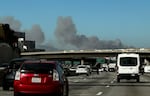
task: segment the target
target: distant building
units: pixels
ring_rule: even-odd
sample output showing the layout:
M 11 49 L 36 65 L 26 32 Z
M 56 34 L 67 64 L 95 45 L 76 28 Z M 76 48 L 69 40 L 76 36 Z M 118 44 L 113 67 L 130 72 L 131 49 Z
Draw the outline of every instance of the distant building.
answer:
M 27 51 L 35 49 L 35 41 L 32 41 L 26 40 L 24 43 L 25 46 L 27 46 L 27 50 L 29 50 Z
M 16 36 L 20 38 L 24 38 L 25 41 L 25 32 L 16 32 L 14 33 L 15 35 Z
M 17 32 L 13 33 L 16 34 L 14 35 L 18 37 L 18 45 L 22 52 L 26 51 L 30 52 L 37 51 L 46 51 L 43 49 L 37 49 L 35 48 L 36 44 L 35 46 L 36 42 L 35 41 L 27 40 L 26 40 L 25 36 L 25 32 Z

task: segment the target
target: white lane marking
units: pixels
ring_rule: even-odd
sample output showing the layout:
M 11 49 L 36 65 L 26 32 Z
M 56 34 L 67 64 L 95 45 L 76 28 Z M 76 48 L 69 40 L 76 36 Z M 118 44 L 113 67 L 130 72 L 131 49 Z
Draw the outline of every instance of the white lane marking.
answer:
M 75 82 L 79 82 L 79 80 L 75 80 L 77 81 L 73 81 Z
M 99 96 L 103 94 L 103 92 L 98 92 L 99 93 L 95 94 Z
M 107 85 L 106 88 L 110 87 L 111 86 Z

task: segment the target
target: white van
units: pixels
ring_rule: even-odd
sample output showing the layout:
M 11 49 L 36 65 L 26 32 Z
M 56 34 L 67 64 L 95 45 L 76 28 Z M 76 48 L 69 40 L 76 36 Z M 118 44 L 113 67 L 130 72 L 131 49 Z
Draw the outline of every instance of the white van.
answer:
M 139 54 L 136 54 L 132 53 L 134 54 L 129 53 L 131 54 L 125 53 L 121 53 L 123 54 L 118 54 L 117 61 L 117 82 L 120 82 L 120 79 L 129 79 L 127 80 L 132 79 L 136 79 L 137 82 L 141 81 L 140 80 L 140 67 L 139 69 L 140 65 L 140 59 Z

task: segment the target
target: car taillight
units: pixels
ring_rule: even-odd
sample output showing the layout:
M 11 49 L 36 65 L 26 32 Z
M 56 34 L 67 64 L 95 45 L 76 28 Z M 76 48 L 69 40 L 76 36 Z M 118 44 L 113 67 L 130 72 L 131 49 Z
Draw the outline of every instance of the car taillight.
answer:
M 15 76 L 15 80 L 20 80 L 20 73 L 21 72 L 17 71 Z
M 54 68 L 53 73 L 53 81 L 59 81 L 59 74 L 58 73 Z

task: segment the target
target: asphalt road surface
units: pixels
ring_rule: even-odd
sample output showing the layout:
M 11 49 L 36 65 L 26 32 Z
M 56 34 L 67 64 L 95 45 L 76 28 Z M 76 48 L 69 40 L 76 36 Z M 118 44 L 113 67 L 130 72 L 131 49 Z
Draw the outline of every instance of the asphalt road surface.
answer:
M 116 82 L 116 73 L 114 72 L 101 72 L 98 76 L 96 73 L 92 73 L 92 75 L 88 76 L 84 75 L 74 76 L 70 76 L 68 77 L 69 81 L 69 96 L 150 96 L 150 74 L 147 74 L 141 75 L 139 84 L 135 81 L 137 80 L 121 80 L 121 82 L 119 83 Z M 2 88 L 0 88 L 0 96 L 13 96 L 13 89 L 12 89 L 9 91 L 2 91 Z

